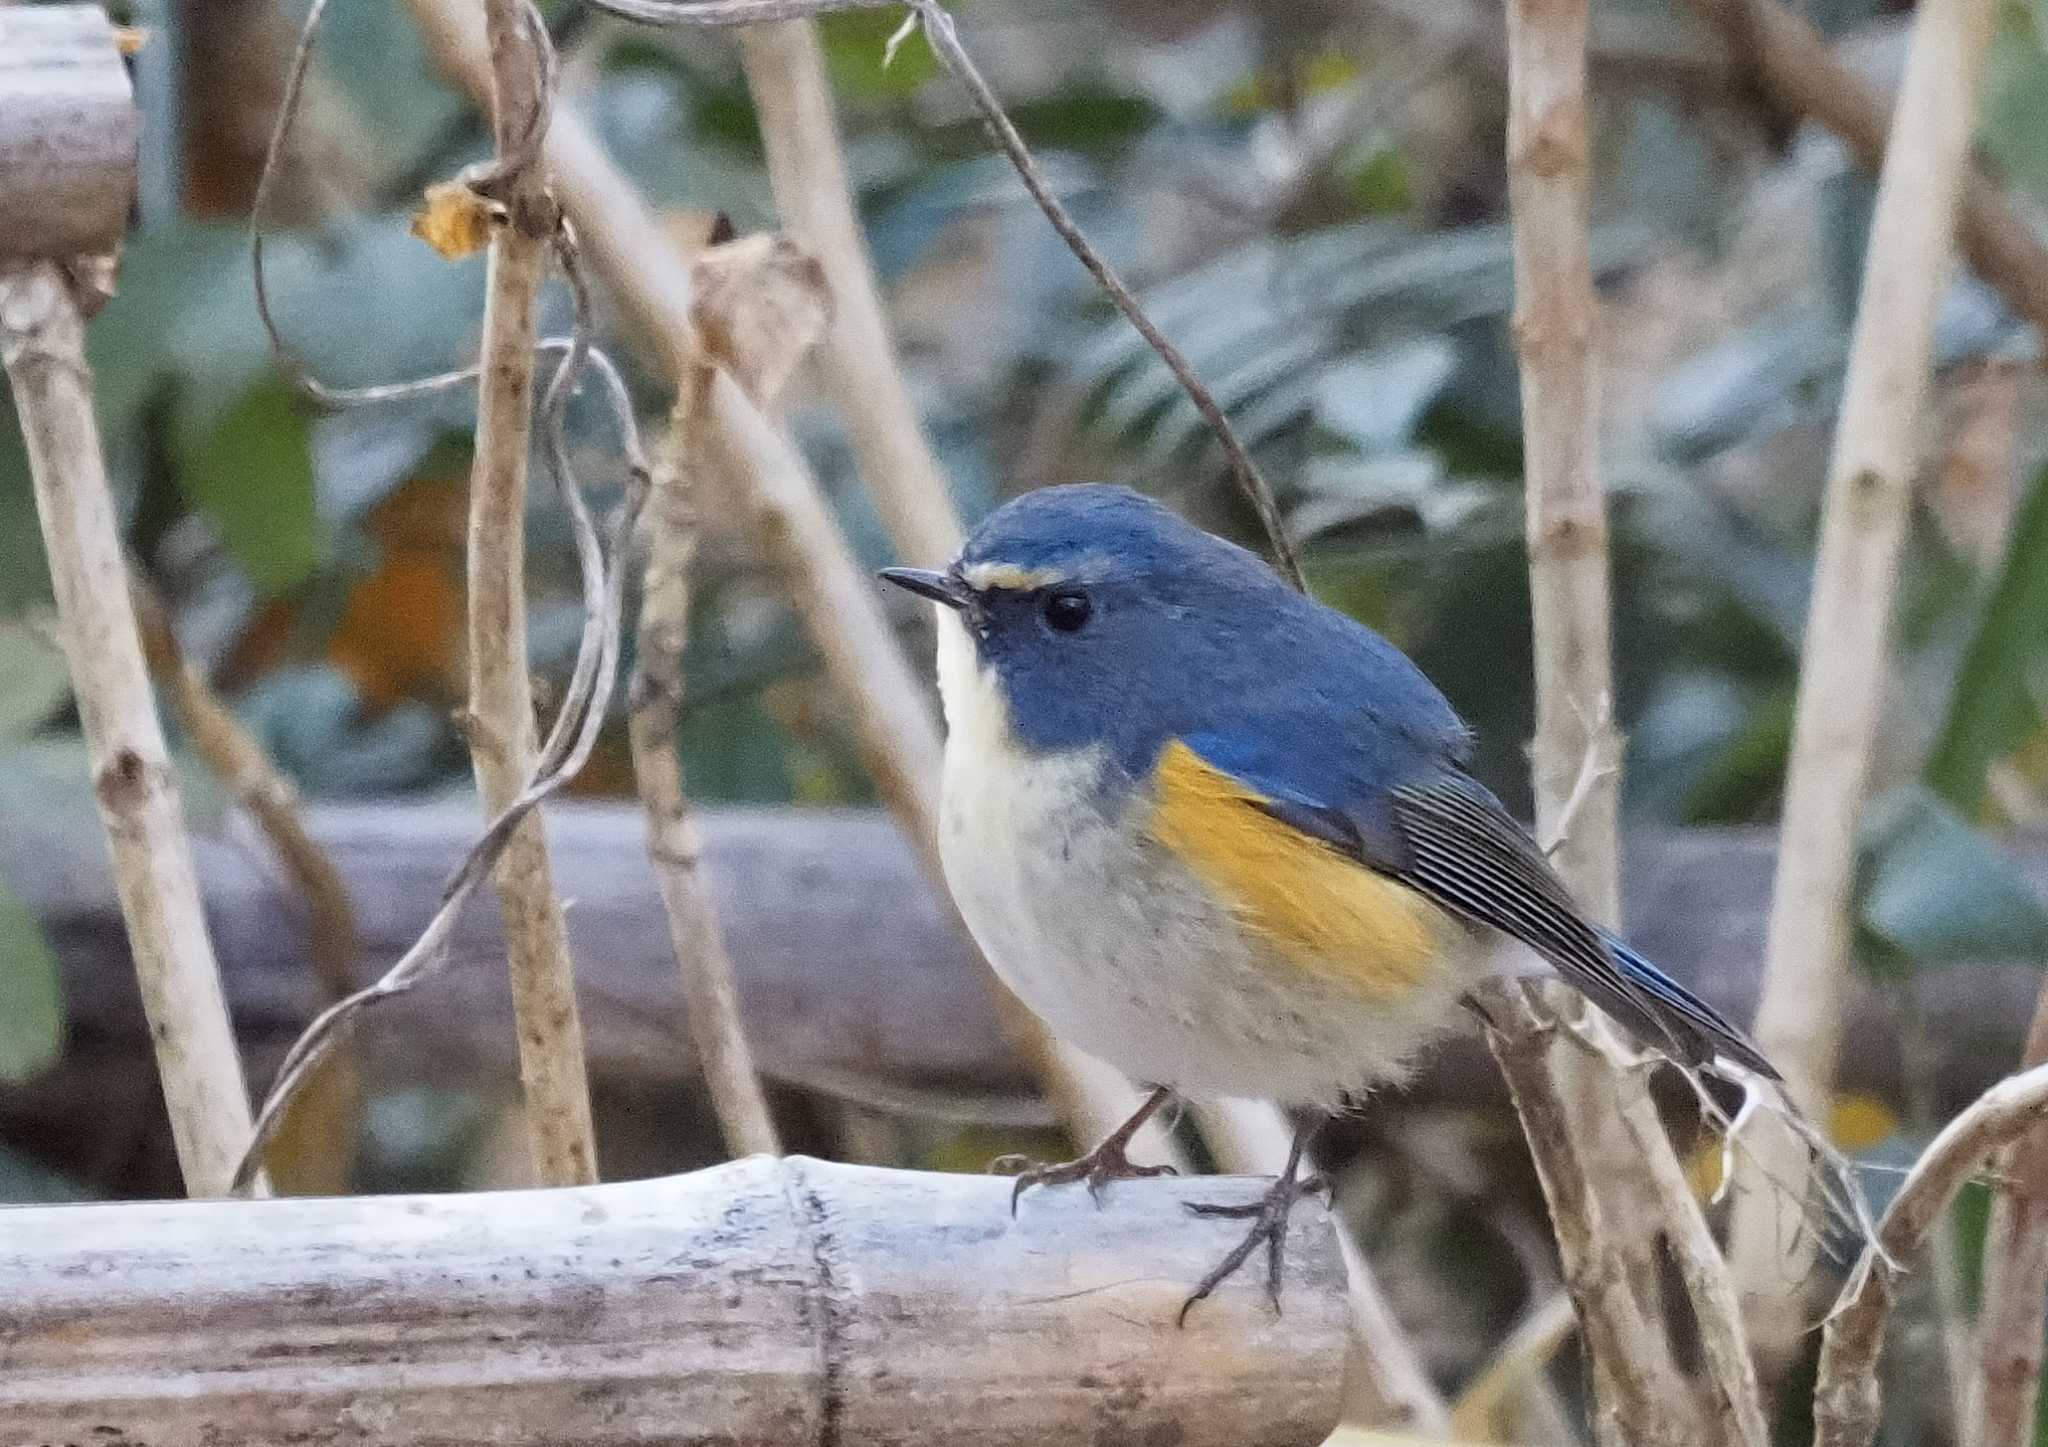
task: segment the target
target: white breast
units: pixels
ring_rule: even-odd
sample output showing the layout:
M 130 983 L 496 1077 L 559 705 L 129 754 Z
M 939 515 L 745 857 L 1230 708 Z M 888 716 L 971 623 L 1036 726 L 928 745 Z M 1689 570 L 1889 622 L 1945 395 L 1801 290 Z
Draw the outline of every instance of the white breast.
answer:
M 940 610 L 938 673 L 948 726 L 940 845 L 948 883 L 967 924 L 998 974 L 1060 1037 L 1141 1081 L 1201 1095 L 1263 1096 L 1289 1102 L 1331 1104 L 1344 1091 L 1397 1076 L 1414 1050 L 1453 1018 L 1462 972 L 1394 1006 L 1368 999 L 1346 986 L 1341 972 L 1311 973 L 1272 958 L 1227 909 L 1145 831 L 1142 800 L 1129 807 L 1105 802 L 1096 784 L 1103 759 L 1093 751 L 1048 755 L 1027 753 L 1015 739 L 1000 682 L 980 661 L 957 614 Z

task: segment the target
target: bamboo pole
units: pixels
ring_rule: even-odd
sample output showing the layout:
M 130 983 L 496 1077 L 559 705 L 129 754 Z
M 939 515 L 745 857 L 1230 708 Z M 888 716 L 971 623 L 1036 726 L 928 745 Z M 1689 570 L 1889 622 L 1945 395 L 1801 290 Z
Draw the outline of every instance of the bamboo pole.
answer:
M 1887 677 L 1889 622 L 1930 385 L 1934 317 L 1953 270 L 1957 207 L 1967 173 L 1978 74 L 1996 14 L 1991 0 L 1926 0 L 1918 15 L 1886 150 L 1827 483 L 1799 682 L 1763 987 L 1754 1036 L 1785 1074 L 1793 1099 L 1812 1117 L 1834 1086 L 1851 961 L 1849 907 L 1861 810 Z M 1767 1373 L 1782 1368 L 1807 1326 L 1799 1281 L 1811 1239 L 1785 1228 L 1779 1196 L 1765 1181 L 1802 1179 L 1806 1150 L 1779 1126 L 1763 1121 L 1750 1142 L 1758 1174 L 1735 1197 L 1730 1251 Z
M 1174 1443 L 1181 1447 L 1312 1447 L 1337 1420 L 1342 1345 L 1341 1270 L 1327 1212 L 1305 1204 L 1290 1226 L 1284 1317 L 1273 1314 L 1254 1272 L 1226 1285 L 1181 1329 L 1175 1319 L 1188 1284 L 1239 1234 L 1240 1222 L 1184 1218 L 1188 1199 L 1255 1200 L 1253 1181 L 1138 1182 L 1095 1204 L 1085 1192 L 1055 1194 L 1012 1220 L 1004 1180 L 757 1157 L 689 1175 L 592 1187 L 429 1196 L 17 1209 L 8 1213 L 0 1282 L 7 1313 L 7 1371 L 0 1374 L 0 1417 L 8 1443 L 124 1442 L 160 1447 L 357 1447 L 672 1447 L 678 1443 L 1026 1447 L 1047 1443 Z
M 505 211 L 489 252 L 468 535 L 468 603 L 469 699 L 464 723 L 485 815 L 493 819 L 519 797 L 532 773 L 537 754 L 525 608 L 525 511 L 533 409 L 538 296 L 547 268 L 557 215 L 528 128 L 544 124 L 549 99 L 524 0 L 485 0 L 495 139 L 504 171 L 495 181 Z M 543 822 L 534 814 L 516 828 L 493 875 L 504 917 L 531 1143 L 538 1180 L 551 1185 L 585 1184 L 597 1178 L 580 1023 L 562 905 L 554 887 Z

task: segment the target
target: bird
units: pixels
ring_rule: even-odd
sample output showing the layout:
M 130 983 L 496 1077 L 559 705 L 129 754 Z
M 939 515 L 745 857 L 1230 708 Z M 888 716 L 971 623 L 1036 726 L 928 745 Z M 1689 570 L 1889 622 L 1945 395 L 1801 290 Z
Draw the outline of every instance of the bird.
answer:
M 1690 1067 L 1724 1061 L 1775 1081 L 1773 1065 L 1738 1028 L 1580 909 L 1532 836 L 1470 770 L 1474 734 L 1420 669 L 1381 634 L 1293 588 L 1260 558 L 1127 487 L 1079 483 L 1025 491 L 987 515 L 943 571 L 892 566 L 880 576 L 936 605 L 936 675 L 946 726 L 938 830 L 943 877 L 971 934 L 1000 978 L 1057 1036 L 1153 1088 L 1133 1117 L 1078 1160 L 1024 1169 L 1012 1192 L 1079 1181 L 1098 1194 L 1109 1182 L 1163 1171 L 1130 1161 L 1126 1148 L 1141 1125 L 1173 1098 L 1262 1097 L 1300 1112 L 1287 1166 L 1256 1206 L 1190 1206 L 1204 1214 L 1252 1217 L 1252 1228 L 1186 1300 L 1181 1318 L 1264 1245 L 1276 1308 L 1288 1211 L 1316 1180 L 1298 1175 L 1310 1128 L 1375 1088 L 1399 1083 L 1490 977 L 1541 970 L 1573 986 L 1641 1044 Z

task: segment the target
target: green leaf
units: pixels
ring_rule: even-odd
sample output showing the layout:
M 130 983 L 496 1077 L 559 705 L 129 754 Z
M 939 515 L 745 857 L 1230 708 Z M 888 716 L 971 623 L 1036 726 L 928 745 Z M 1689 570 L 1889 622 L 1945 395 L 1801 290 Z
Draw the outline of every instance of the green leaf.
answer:
M 248 390 L 209 425 L 192 428 L 178 440 L 178 484 L 192 505 L 213 520 L 227 546 L 260 589 L 275 595 L 303 583 L 318 564 L 320 539 L 308 421 L 301 404 L 282 382 L 265 381 Z
M 16 1083 L 34 1077 L 54 1063 L 62 1046 L 63 1020 L 60 979 L 57 963 L 33 915 L 12 890 L 0 883 L 0 1084 Z
M 2029 685 L 2029 675 L 2048 654 L 2048 467 L 2035 478 L 2016 520 L 2005 562 L 1959 669 L 1946 720 L 1924 770 L 1928 784 L 1962 814 L 1974 817 L 1982 806 L 1988 766 L 2010 754 L 2042 727 L 2043 719 Z
M 1860 912 L 1863 924 L 1884 944 L 1921 963 L 2010 960 L 2038 963 L 2048 959 L 2048 911 L 2003 851 L 1927 787 L 1912 783 L 1888 793 L 1871 807 Z
M 0 741 L 15 739 L 29 733 L 46 720 L 71 693 L 68 669 L 59 647 L 24 627 L 0 625 Z

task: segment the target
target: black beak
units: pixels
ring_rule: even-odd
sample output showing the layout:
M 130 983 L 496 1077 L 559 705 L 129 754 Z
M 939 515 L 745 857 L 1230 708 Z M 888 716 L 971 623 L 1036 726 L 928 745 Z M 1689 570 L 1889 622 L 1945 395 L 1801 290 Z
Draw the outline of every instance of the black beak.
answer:
M 969 593 L 963 582 L 951 573 L 911 568 L 891 567 L 880 570 L 880 577 L 909 591 L 956 610 L 964 608 L 969 601 Z

